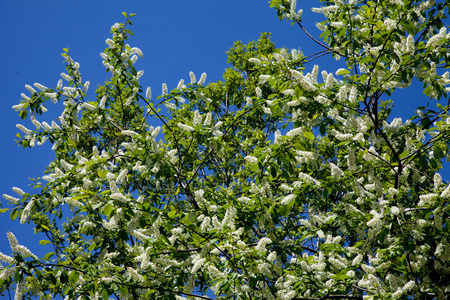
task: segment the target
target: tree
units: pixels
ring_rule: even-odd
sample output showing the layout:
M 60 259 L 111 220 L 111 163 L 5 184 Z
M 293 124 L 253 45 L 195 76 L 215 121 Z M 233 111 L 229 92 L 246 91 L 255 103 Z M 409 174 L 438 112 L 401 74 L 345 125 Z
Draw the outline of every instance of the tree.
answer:
M 163 84 L 163 94 L 153 101 L 150 88 L 144 89 L 138 82 L 142 73 L 132 66 L 142 51 L 125 43 L 130 36 L 131 14 L 111 28 L 113 36 L 101 57 L 110 77 L 96 89 L 94 100 L 85 96 L 90 84 L 81 80 L 78 64 L 64 51 L 67 72 L 54 90 L 36 83 L 37 91 L 28 85 L 31 95 L 14 107 L 22 118 L 29 117 L 35 126 L 34 131 L 17 124 L 22 133 L 19 144 L 27 148 L 50 141 L 56 155 L 43 176 L 34 183 L 37 192 L 32 194 L 13 188 L 20 198 L 4 195 L 10 203 L 11 218 L 34 224 L 36 231 L 45 233 L 54 250 L 41 259 L 19 244 L 13 233 L 8 233 L 13 255 L 0 254 L 0 260 L 5 263 L 0 272 L 1 292 L 16 287 L 16 298 L 38 296 L 49 299 L 58 296 L 74 299 L 139 299 L 210 299 L 212 292 L 220 299 L 445 299 L 450 295 L 449 204 L 450 188 L 438 174 L 449 151 L 449 103 L 441 104 L 449 90 L 449 73 L 440 71 L 449 67 L 449 38 L 442 20 L 448 15 L 449 1 L 343 1 L 325 1 L 316 11 L 323 14 L 321 43 L 325 50 L 307 57 L 295 50 L 276 49 L 268 33 L 247 45 L 237 41 L 227 55 L 232 68 L 225 70 L 222 81 L 206 84 L 206 73 L 198 81 L 192 72 L 190 84 L 180 81 L 177 88 L 169 92 Z M 437 106 L 436 111 L 422 105 L 406 122 L 392 116 L 391 110 L 399 90 L 419 81 L 423 83 L 423 91 Z M 295 1 L 271 0 L 278 15 L 305 31 Z M 333 72 L 321 71 L 323 81 L 318 79 L 319 67 L 310 65 L 316 56 L 327 54 L 344 61 L 346 67 Z M 49 100 L 64 103 L 64 112 L 52 125 L 37 120 Z

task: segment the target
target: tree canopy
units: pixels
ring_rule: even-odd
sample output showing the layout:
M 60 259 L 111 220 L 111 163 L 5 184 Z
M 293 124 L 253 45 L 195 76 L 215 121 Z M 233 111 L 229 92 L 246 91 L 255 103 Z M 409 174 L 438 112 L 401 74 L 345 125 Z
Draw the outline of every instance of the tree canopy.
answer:
M 15 288 L 15 299 L 64 297 L 74 299 L 447 299 L 450 294 L 449 186 L 439 173 L 449 152 L 450 115 L 448 111 L 450 35 L 442 22 L 449 14 L 450 1 L 395 0 L 377 1 L 353 0 L 329 0 L 312 10 L 325 16 L 317 26 L 323 32 L 320 37 L 309 36 L 325 50 L 307 56 L 295 49 L 276 48 L 267 32 L 248 45 L 238 41 L 227 53 L 231 67 L 225 70 L 222 81 L 207 83 L 205 73 L 198 78 L 191 72 L 189 82 L 180 81 L 176 89 L 170 91 L 163 84 L 161 96 L 153 97 L 151 87 L 142 87 L 139 80 L 143 73 L 133 67 L 142 50 L 128 45 L 132 14 L 124 14 L 125 22 L 113 24 L 102 59 L 108 75 L 104 84 L 96 88 L 95 97 L 88 95 L 89 81 L 83 81 L 77 64 L 65 48 L 66 71 L 55 88 L 26 86 L 30 94 L 14 107 L 22 118 L 31 118 L 34 130 L 19 124 L 19 144 L 25 148 L 52 142 L 55 158 L 48 166 L 44 175 L 33 183 L 33 194 L 14 186 L 17 196 L 3 195 L 8 202 L 3 210 L 22 223 L 31 223 L 48 238 L 40 243 L 53 246 L 54 250 L 39 258 L 8 232 L 12 254 L 0 253 L 0 294 Z M 423 104 L 405 121 L 392 114 L 392 106 L 401 99 L 397 90 L 411 87 L 419 84 L 436 108 Z M 271 0 L 277 15 L 309 34 L 294 0 Z M 62 114 L 50 124 L 38 120 L 50 101 L 65 105 Z M 334 71 L 313 64 L 316 57 L 327 54 L 343 61 L 346 67 Z

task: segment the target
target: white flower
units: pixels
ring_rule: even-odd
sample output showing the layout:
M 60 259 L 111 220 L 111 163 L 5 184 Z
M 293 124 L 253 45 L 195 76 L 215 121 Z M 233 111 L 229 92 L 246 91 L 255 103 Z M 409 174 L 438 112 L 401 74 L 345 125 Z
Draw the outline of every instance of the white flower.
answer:
M 72 81 L 72 77 L 71 77 L 68 75 L 64 73 L 62 73 L 60 74 L 62 78 L 69 82 Z
M 116 179 L 117 184 L 118 183 L 120 183 L 124 182 L 124 178 L 125 180 L 128 173 L 128 169 L 125 169 L 120 172 Z
M 111 48 L 115 48 L 115 43 L 112 41 L 114 40 L 112 40 L 108 38 L 108 39 L 105 40 L 105 43 L 108 44 L 109 47 Z
M 185 79 L 181 79 L 178 84 L 177 87 L 178 90 L 182 90 L 184 87 L 185 89 L 184 80 Z
M 237 200 L 244 204 L 246 204 L 252 201 L 251 200 L 251 199 L 247 197 L 246 197 L 242 196 L 244 197 L 239 197 Z
M 13 187 L 12 190 L 20 196 L 24 196 L 25 194 L 25 192 L 21 189 L 17 187 Z
M 399 208 L 395 206 L 392 206 L 390 210 L 391 214 L 396 215 L 398 215 L 400 212 Z
M 336 165 L 335 164 L 330 162 L 331 176 L 332 174 L 333 179 L 340 179 L 344 174 L 342 170 Z
M 89 103 L 84 103 L 83 102 L 82 107 L 87 109 L 91 111 L 93 111 L 97 108 L 95 106 Z
M 371 266 L 364 264 L 362 264 L 361 267 L 366 273 L 370 273 L 371 274 L 375 273 L 375 268 Z
M 212 113 L 210 112 L 209 111 L 206 115 L 204 123 L 205 126 L 207 126 L 211 125 L 212 117 Z
M 431 194 L 421 195 L 419 196 L 420 202 L 419 200 L 418 206 L 421 207 L 428 205 L 434 197 L 438 196 L 438 195 L 434 193 L 429 193 Z M 443 194 L 446 192 L 444 191 L 442 194 Z
M 146 92 L 146 98 L 151 99 L 152 94 L 151 91 L 151 87 L 147 87 Z
M 381 219 L 382 215 L 374 211 L 371 211 L 371 212 L 373 215 L 372 219 L 367 222 L 367 226 L 371 227 L 375 227 L 375 228 L 380 226 L 381 224 Z
M 141 50 L 139 48 L 135 47 L 133 47 L 130 52 L 133 53 L 137 54 L 138 55 L 142 58 L 143 58 L 143 54 Z
M 196 82 L 196 78 L 193 72 L 192 71 L 190 72 L 189 73 L 191 84 L 195 84 Z
M 1 251 L 0 253 L 0 261 L 3 262 L 4 262 L 11 265 L 15 263 L 15 262 L 14 258 L 4 254 Z M 1 276 L 0 279 L 2 279 Z
M 271 115 L 272 113 L 271 109 L 267 107 L 262 107 L 262 110 L 267 114 Z
M 266 249 L 266 245 L 273 243 L 271 239 L 267 237 L 263 237 L 258 243 L 255 247 L 255 250 L 264 252 L 268 251 Z
M 205 217 L 200 226 L 200 230 L 203 232 L 207 231 L 211 226 L 211 218 L 209 217 Z
M 194 126 L 200 124 L 202 121 L 202 117 L 199 111 L 197 110 L 195 110 L 193 120 L 193 124 Z
M 195 261 L 195 262 L 191 270 L 191 274 L 195 274 L 200 267 L 202 267 L 202 266 L 206 260 L 205 258 L 201 258 L 196 260 Z
M 287 132 L 286 136 L 290 137 L 294 137 L 298 135 L 302 134 L 303 130 L 303 128 L 299 127 L 294 129 L 293 129 Z
M 252 156 L 246 156 L 245 158 L 244 156 L 244 161 L 245 159 L 246 163 L 251 164 L 256 164 L 258 160 L 256 157 Z
M 10 244 L 11 249 L 13 252 L 16 251 L 16 247 L 18 246 L 18 242 L 17 239 L 13 233 L 8 231 L 7 234 L 8 239 Z
M 21 216 L 20 221 L 21 224 L 25 223 L 30 213 L 30 212 L 35 200 L 32 198 L 25 207 L 23 211 Z
M 132 55 L 131 59 L 130 59 L 133 64 L 135 64 L 138 59 L 138 56 L 136 55 Z
M 207 77 L 206 73 L 202 73 L 200 80 L 198 81 L 198 85 L 202 85 L 204 84 L 206 80 L 206 75 Z
M 384 26 L 386 26 L 386 29 L 389 31 L 393 30 L 396 26 L 396 22 L 395 21 L 388 18 L 387 17 L 384 21 Z
M 179 128 L 185 131 L 190 132 L 194 131 L 194 128 L 188 125 L 181 123 L 179 123 L 177 124 Z
M 259 65 L 261 64 L 261 60 L 257 58 L 251 58 L 250 57 L 249 62 Z
M 124 277 L 132 279 L 134 281 L 140 282 L 144 281 L 144 277 L 140 274 L 134 269 L 131 267 L 127 267 L 127 271 L 125 272 Z
M 142 70 L 138 71 L 135 77 L 137 79 L 138 79 L 143 76 L 144 72 L 145 71 Z
M 342 22 L 330 22 L 330 26 L 336 28 L 344 28 L 345 26 L 346 25 Z
M 23 93 L 21 93 L 21 97 L 25 100 L 27 101 L 32 100 L 30 98 Z
M 450 198 L 450 186 L 449 184 L 443 192 L 442 192 L 440 196 L 443 198 Z
M 27 84 L 26 83 L 25 87 L 29 92 L 33 94 L 33 93 L 37 93 L 37 92 L 34 88 Z
M 49 89 L 47 87 L 42 85 L 43 84 L 38 83 L 34 83 L 34 86 L 42 91 Z
M 132 137 L 135 135 L 139 134 L 134 131 L 130 130 L 123 130 L 122 129 L 121 134 L 124 135 Z
M 151 136 L 154 138 L 160 133 L 161 129 L 161 128 L 162 127 L 158 126 L 151 132 Z
M 162 86 L 162 94 L 163 96 L 167 94 L 168 93 L 168 89 L 166 83 L 163 83 Z
M 255 92 L 258 98 L 262 98 L 262 92 L 260 88 L 258 87 L 256 87 L 255 90 Z
M 14 204 L 18 203 L 20 199 L 16 198 L 6 194 L 3 194 L 3 198 L 4 198 Z
M 363 133 L 360 132 L 356 134 L 353 138 L 353 140 L 360 142 L 364 142 L 365 141 Z
M 286 196 L 281 200 L 280 204 L 283 205 L 287 205 L 291 203 L 291 202 L 295 200 L 296 196 L 295 194 L 291 194 Z
M 349 97 L 349 101 L 352 103 L 356 103 L 358 100 L 358 94 L 357 90 L 355 86 L 352 86 L 350 90 Z
M 281 92 L 285 95 L 294 96 L 295 96 L 295 90 L 291 89 L 287 89 Z
M 14 109 L 17 110 L 22 110 L 24 106 L 24 104 L 18 104 L 11 107 Z
M 60 162 L 63 168 L 67 171 L 71 170 L 72 169 L 74 165 L 68 163 L 63 159 L 61 159 Z
M 20 130 L 26 134 L 30 134 L 33 132 L 24 126 L 20 124 L 16 124 L 16 127 Z
M 271 76 L 269 75 L 261 75 L 259 76 L 260 84 L 263 84 L 269 80 Z
M 352 264 L 354 266 L 358 266 L 361 262 L 363 258 L 362 254 L 359 254 L 353 259 Z

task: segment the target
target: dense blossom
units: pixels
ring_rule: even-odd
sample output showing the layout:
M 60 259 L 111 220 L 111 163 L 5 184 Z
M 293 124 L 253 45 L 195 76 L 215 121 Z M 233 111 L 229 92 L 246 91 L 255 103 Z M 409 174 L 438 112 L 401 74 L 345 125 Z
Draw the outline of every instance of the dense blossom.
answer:
M 222 81 L 207 84 L 205 72 L 198 81 L 193 72 L 189 72 L 190 83 L 180 80 L 175 90 L 163 83 L 161 95 L 152 100 L 152 89 L 140 86 L 146 75 L 133 66 L 143 54 L 139 48 L 128 45 L 130 19 L 113 25 L 101 58 L 110 78 L 92 94 L 88 81 L 82 81 L 79 63 L 74 61 L 66 49 L 63 54 L 67 67 L 54 89 L 38 83 L 26 86 L 21 102 L 13 107 L 22 118 L 30 117 L 32 128 L 18 124 L 20 143 L 24 148 L 51 142 L 55 158 L 29 191 L 13 186 L 16 197 L 4 193 L 5 206 L 20 223 L 34 223 L 36 232 L 44 232 L 54 251 L 39 259 L 11 233 L 6 233 L 12 253 L 0 253 L 0 292 L 12 291 L 17 299 L 38 295 L 43 298 L 94 299 L 209 299 L 212 291 L 217 299 L 445 299 L 450 297 L 449 197 L 450 187 L 441 174 L 442 160 L 449 155 L 450 116 L 443 102 L 436 102 L 438 112 L 422 105 L 410 119 L 393 115 L 391 106 L 403 100 L 395 90 L 423 81 L 423 93 L 433 101 L 445 98 L 450 90 L 449 56 L 450 36 L 441 20 L 448 14 L 448 4 L 430 0 L 412 2 L 397 0 L 378 2 L 336 0 L 323 2 L 323 6 L 312 10 L 326 18 L 317 25 L 321 32 L 323 52 L 305 56 L 300 49 L 277 49 L 266 34 L 247 45 L 237 41 L 227 54 L 232 67 L 226 70 Z M 302 13 L 295 0 L 271 0 L 279 16 L 303 28 Z M 323 70 L 309 62 L 322 54 L 328 54 L 344 63 L 338 70 Z M 63 103 L 63 111 L 53 122 L 39 121 L 48 101 Z

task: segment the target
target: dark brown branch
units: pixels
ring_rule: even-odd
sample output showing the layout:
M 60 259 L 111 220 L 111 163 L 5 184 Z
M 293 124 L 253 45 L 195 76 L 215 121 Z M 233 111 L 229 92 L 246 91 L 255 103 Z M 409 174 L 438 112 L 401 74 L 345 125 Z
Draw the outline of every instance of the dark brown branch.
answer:
M 304 32 L 314 41 L 318 44 L 323 47 L 329 51 L 330 51 L 339 55 L 340 56 L 347 58 L 351 58 L 350 57 L 341 53 L 337 51 L 332 49 L 326 45 L 322 43 L 316 39 L 302 26 L 300 22 L 297 21 L 297 23 Z

